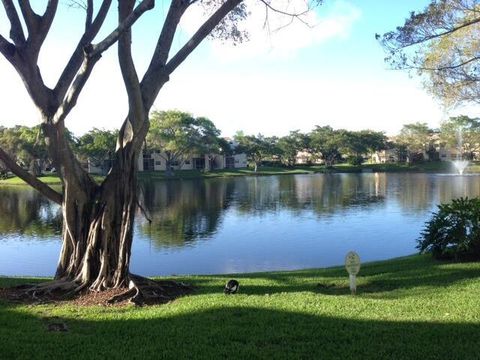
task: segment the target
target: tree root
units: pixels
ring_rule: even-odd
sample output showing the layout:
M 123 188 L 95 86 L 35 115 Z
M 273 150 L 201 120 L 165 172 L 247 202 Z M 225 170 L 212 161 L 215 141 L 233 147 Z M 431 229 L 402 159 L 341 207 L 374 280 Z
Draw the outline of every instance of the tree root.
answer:
M 193 291 L 193 287 L 184 283 L 167 280 L 156 281 L 138 275 L 130 274 L 129 277 L 130 281 L 128 290 L 120 295 L 115 296 L 108 300 L 108 304 L 112 304 L 128 300 L 136 305 L 154 304 L 167 303 L 177 298 L 188 294 Z
M 129 288 L 125 291 L 110 298 L 106 300 L 106 304 L 115 304 L 129 302 L 139 306 L 145 305 L 166 303 L 172 301 L 177 298 L 191 293 L 194 289 L 192 286 L 179 282 L 168 280 L 156 281 L 130 273 L 129 278 Z M 96 294 L 100 292 L 89 289 L 88 285 L 69 280 L 54 280 L 45 283 L 24 285 L 17 286 L 9 289 L 7 297 L 10 301 L 37 304 L 59 301 L 72 300 L 84 296 L 88 296 L 89 293 Z
M 77 283 L 73 281 L 63 280 L 54 280 L 48 282 L 37 284 L 27 284 L 21 285 L 11 288 L 8 294 L 8 299 L 12 301 L 19 302 L 44 303 L 72 298 L 75 294 L 79 292 L 81 286 Z

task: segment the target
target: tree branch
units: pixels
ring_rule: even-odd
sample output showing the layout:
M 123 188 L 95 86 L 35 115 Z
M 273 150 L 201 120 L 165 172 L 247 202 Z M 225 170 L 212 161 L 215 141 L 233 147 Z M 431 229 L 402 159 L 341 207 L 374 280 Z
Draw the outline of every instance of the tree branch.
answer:
M 27 0 L 25 1 L 21 1 L 19 2 L 20 8 L 28 30 L 30 36 L 38 26 L 39 23 L 41 19 L 41 17 L 35 13 L 31 7 L 30 2 L 31 1 Z
M 93 19 L 93 0 L 88 0 L 87 3 L 86 15 L 85 28 L 85 32 L 87 32 L 90 27 L 91 27 Z
M 135 138 L 135 134 L 140 133 L 140 129 L 144 128 L 145 112 L 140 85 L 133 59 L 131 51 L 131 29 L 129 28 L 122 33 L 118 40 L 118 57 L 122 75 L 128 97 L 129 107 L 129 113 L 120 130 L 118 140 L 118 145 L 122 149 Z M 130 0 L 129 4 L 126 0 L 119 5 L 119 21 L 123 22 L 132 15 L 133 11 L 134 0 Z M 139 142 L 143 144 L 143 137 Z
M 46 38 L 49 31 L 55 15 L 58 5 L 59 0 L 49 0 L 45 11 L 43 16 L 39 16 L 35 14 L 31 8 L 27 10 L 26 14 L 32 16 L 28 21 L 24 14 L 25 21 L 30 24 L 28 27 L 29 32 L 27 45 L 29 49 L 29 56 L 31 62 L 35 61 L 36 63 L 40 49 Z
M 102 4 L 91 26 L 84 32 L 62 73 L 54 89 L 55 94 L 62 99 L 64 98 L 67 92 L 84 60 L 84 47 L 91 43 L 91 42 L 98 33 L 108 13 L 112 0 L 103 0 Z
M 41 181 L 36 177 L 19 166 L 4 150 L 0 148 L 0 160 L 16 175 L 27 183 L 45 196 L 52 201 L 58 204 L 62 204 L 62 195 Z
M 49 30 L 53 21 L 58 5 L 59 0 L 49 0 L 47 7 L 43 16 L 42 17 L 42 21 L 41 30 L 44 35 L 42 36 L 45 37 Z
M 7 40 L 1 35 L 0 36 L 0 54 L 1 52 L 8 61 L 14 54 L 15 52 L 15 45 L 11 43 Z
M 25 38 L 24 32 L 15 7 L 12 0 L 2 0 L 3 5 L 4 7 L 11 26 L 10 34 L 10 38 L 13 40 L 16 45 L 20 45 L 25 43 L 26 39 Z
M 128 16 L 124 18 L 116 29 L 111 33 L 101 42 L 93 46 L 93 50 L 91 53 L 92 57 L 100 54 L 106 50 L 118 40 L 120 36 L 132 26 L 138 19 L 142 14 L 154 7 L 154 0 L 143 0 Z
M 480 22 L 480 16 L 464 23 L 442 32 L 424 36 L 420 39 L 410 42 L 404 45 L 401 45 L 393 49 L 396 51 L 424 43 L 435 39 L 441 37 L 454 33 L 466 27 L 476 24 Z M 386 45 L 389 40 L 383 40 Z M 384 37 L 389 34 L 388 32 Z M 377 39 L 378 37 L 381 35 L 377 35 Z
M 452 65 L 441 66 L 437 68 L 424 67 L 418 66 L 412 66 L 408 67 L 408 69 L 425 71 L 439 71 L 454 70 L 462 67 L 476 61 L 480 60 L 480 56 L 476 56 L 469 59 L 459 63 Z
M 161 59 L 153 59 L 148 69 L 141 82 L 142 94 L 145 108 L 148 109 L 152 106 L 160 90 L 168 80 L 170 75 L 190 54 L 212 31 L 224 18 L 224 17 L 244 0 L 226 0 L 205 22 L 182 48 L 163 66 Z M 161 36 L 163 33 L 168 42 L 171 30 L 176 30 L 175 17 L 167 18 L 165 24 L 173 27 L 162 31 Z M 171 44 L 168 43 L 156 48 L 156 52 L 159 56 L 163 56 L 169 52 Z M 165 46 L 162 50 L 161 46 Z
M 100 57 L 102 53 L 115 43 L 123 32 L 129 29 L 139 18 L 145 12 L 153 8 L 154 4 L 154 0 L 144 0 L 136 7 L 134 11 L 121 22 L 117 28 L 98 44 L 88 47 L 90 43 L 97 34 L 104 21 L 112 0 L 104 0 L 100 9 L 94 21 L 84 34 L 63 72 L 54 90 L 56 94 L 62 98 L 67 96 L 62 105 L 64 115 L 59 116 L 58 119 L 66 116 L 71 109 L 65 111 L 69 106 L 65 107 L 68 101 L 73 107 L 78 97 L 75 93 L 81 91 L 84 85 L 91 73 L 93 67 Z M 89 62 L 85 62 L 85 56 L 90 58 Z M 80 74 L 78 71 L 82 65 L 83 69 Z M 71 86 L 75 88 L 72 92 Z M 74 102 L 70 101 L 75 98 Z M 66 95 L 67 91 L 70 94 Z
M 165 72 L 167 76 L 171 74 L 190 54 L 213 30 L 222 20 L 225 16 L 244 0 L 228 0 L 222 4 L 216 12 L 210 16 L 210 17 L 197 31 L 190 39 L 168 62 L 165 67 Z
M 192 4 L 187 0 L 173 0 L 168 11 L 162 30 L 157 42 L 155 50 L 148 68 L 142 80 L 142 87 L 150 88 L 150 84 L 157 83 L 161 75 L 161 71 L 167 62 L 169 54 L 178 25 L 185 11 Z
M 67 94 L 61 105 L 58 109 L 54 117 L 54 123 L 57 124 L 65 119 L 70 112 L 76 104 L 79 96 L 90 75 L 93 70 L 94 66 L 101 56 L 92 57 L 86 52 L 84 59 L 81 69 L 77 74 L 74 80 L 71 85 Z
M 260 0 L 265 6 L 267 8 L 279 14 L 294 18 L 298 18 L 306 14 L 311 10 L 310 5 L 309 7 L 307 3 L 307 9 L 299 13 L 292 13 L 285 11 L 283 11 L 272 6 L 268 1 L 264 0 Z M 302 20 L 301 20 L 302 22 L 304 21 Z

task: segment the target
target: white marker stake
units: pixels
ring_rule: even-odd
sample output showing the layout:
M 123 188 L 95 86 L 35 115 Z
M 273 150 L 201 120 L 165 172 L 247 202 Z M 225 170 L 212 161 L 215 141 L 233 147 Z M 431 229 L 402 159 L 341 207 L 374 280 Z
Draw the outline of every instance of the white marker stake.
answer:
M 350 288 L 352 295 L 355 295 L 356 293 L 356 275 L 351 274 L 349 275 L 350 283 Z
M 345 260 L 345 265 L 346 269 L 349 274 L 350 286 L 350 288 L 352 295 L 356 295 L 356 276 L 359 272 L 360 268 L 360 258 L 357 253 L 351 251 L 346 255 Z

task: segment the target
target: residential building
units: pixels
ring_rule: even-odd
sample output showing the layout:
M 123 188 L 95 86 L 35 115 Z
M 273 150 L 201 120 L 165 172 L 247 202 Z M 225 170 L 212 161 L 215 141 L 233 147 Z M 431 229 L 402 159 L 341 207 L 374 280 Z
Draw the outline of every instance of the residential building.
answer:
M 173 170 L 210 170 L 230 168 L 243 168 L 247 167 L 247 156 L 243 153 L 238 154 L 228 155 L 207 154 L 203 155 L 193 154 L 186 157 L 180 161 L 173 162 L 171 166 Z M 145 152 L 138 158 L 138 167 L 139 171 L 167 171 L 167 154 L 157 151 L 152 152 Z

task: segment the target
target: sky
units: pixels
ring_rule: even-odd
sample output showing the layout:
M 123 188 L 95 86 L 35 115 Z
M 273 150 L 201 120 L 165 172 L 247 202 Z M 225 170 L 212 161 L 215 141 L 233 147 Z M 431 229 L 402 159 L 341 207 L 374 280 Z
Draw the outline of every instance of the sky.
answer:
M 222 136 L 231 136 L 240 130 L 247 134 L 258 134 L 282 136 L 293 130 L 308 132 L 317 125 L 354 130 L 370 129 L 394 135 L 407 123 L 425 122 L 433 128 L 438 127 L 441 121 L 460 113 L 477 117 L 479 108 L 474 106 L 447 111 L 421 87 L 421 79 L 405 72 L 389 69 L 384 62 L 384 51 L 375 39 L 375 33 L 383 34 L 402 24 L 411 11 L 423 9 L 430 1 L 424 0 L 385 1 L 381 0 L 325 0 L 323 5 L 308 14 L 308 26 L 298 21 L 285 26 L 290 20 L 273 14 L 269 16 L 269 28 L 265 28 L 265 10 L 255 0 L 246 0 L 251 14 L 241 27 L 249 33 L 250 40 L 241 44 L 207 40 L 174 72 L 156 100 L 154 110 L 178 109 L 211 119 L 222 132 Z M 67 127 L 77 135 L 81 135 L 94 127 L 112 129 L 119 127 L 127 113 L 127 100 L 116 57 L 116 50 L 112 46 L 96 66 L 74 109 L 66 120 Z M 40 68 L 47 85 L 53 86 L 80 35 L 84 14 L 81 10 L 61 5 L 40 57 Z M 31 126 L 39 123 L 38 112 L 29 98 L 19 77 L 7 61 L 0 57 L 0 125 L 11 126 L 18 124 Z M 134 27 L 133 48 L 140 77 L 148 65 L 169 1 L 157 1 L 156 8 L 144 15 Z M 186 13 L 174 42 L 174 51 L 184 44 L 194 32 L 205 16 L 202 7 L 192 7 Z M 116 6 L 112 5 L 111 14 L 97 40 L 115 27 Z M 8 38 L 9 27 L 4 13 L 0 9 L 0 33 Z M 33 0 L 32 4 L 40 10 L 45 1 Z M 295 6 L 304 0 L 289 0 L 289 6 Z M 286 4 L 288 0 L 274 0 L 274 4 Z

